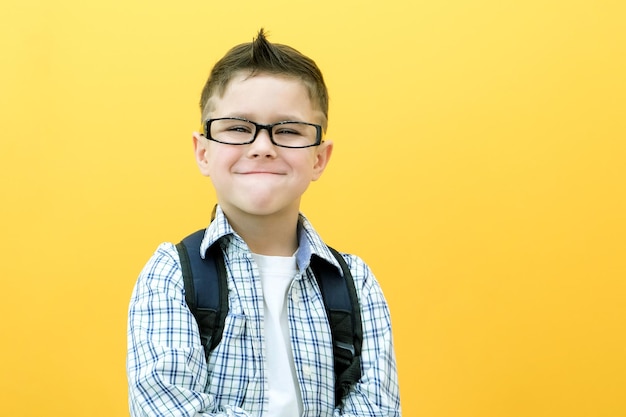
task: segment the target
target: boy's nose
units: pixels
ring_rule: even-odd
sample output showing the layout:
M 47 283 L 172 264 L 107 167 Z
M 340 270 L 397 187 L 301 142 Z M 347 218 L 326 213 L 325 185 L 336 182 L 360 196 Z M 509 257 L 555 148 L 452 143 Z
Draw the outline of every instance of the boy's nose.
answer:
M 262 156 L 274 156 L 276 153 L 275 145 L 273 144 L 271 140 L 269 131 L 266 129 L 260 129 L 257 133 L 255 140 L 250 144 L 250 155 L 255 157 Z

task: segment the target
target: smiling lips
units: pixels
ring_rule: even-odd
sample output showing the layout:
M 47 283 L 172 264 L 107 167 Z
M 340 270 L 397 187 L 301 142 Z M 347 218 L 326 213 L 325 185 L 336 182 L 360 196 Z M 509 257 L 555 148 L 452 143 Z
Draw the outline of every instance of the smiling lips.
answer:
M 285 175 L 285 173 L 278 171 L 274 171 L 262 169 L 253 169 L 255 170 L 250 170 L 237 172 L 238 174 L 243 175 L 263 174 L 274 175 Z

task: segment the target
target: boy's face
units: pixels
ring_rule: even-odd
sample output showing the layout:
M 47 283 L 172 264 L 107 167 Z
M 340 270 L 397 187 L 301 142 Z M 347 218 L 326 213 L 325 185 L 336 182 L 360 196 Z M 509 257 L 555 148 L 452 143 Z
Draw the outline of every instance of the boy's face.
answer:
M 261 130 L 253 143 L 245 145 L 228 145 L 209 140 L 199 133 L 194 133 L 194 144 L 197 161 L 202 174 L 210 177 L 217 193 L 218 201 L 226 213 L 263 216 L 286 214 L 298 214 L 301 196 L 312 181 L 317 180 L 322 174 L 331 155 L 332 143 L 327 140 L 317 147 L 301 148 L 287 148 L 275 146 L 270 140 L 267 130 Z M 249 78 L 247 73 L 236 76 L 228 85 L 222 97 L 211 97 L 211 110 L 205 118 L 239 117 L 261 124 L 270 124 L 282 121 L 299 121 L 322 125 L 323 115 L 312 103 L 305 85 L 296 79 L 261 73 Z

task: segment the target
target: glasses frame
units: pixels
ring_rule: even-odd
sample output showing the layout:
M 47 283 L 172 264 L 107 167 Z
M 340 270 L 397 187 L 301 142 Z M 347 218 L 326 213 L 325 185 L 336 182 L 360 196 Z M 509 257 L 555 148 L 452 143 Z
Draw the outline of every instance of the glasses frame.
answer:
M 271 124 L 260 124 L 247 119 L 235 117 L 224 117 L 222 118 L 217 118 L 207 119 L 204 124 L 204 135 L 207 139 L 224 144 L 237 146 L 251 144 L 256 140 L 261 130 L 267 130 L 271 143 L 276 146 L 286 148 L 295 149 L 299 149 L 318 146 L 322 143 L 322 126 L 317 124 L 291 120 L 283 121 Z M 295 146 L 283 145 L 275 142 L 272 131 L 273 127 L 291 123 L 297 123 L 315 127 L 316 129 L 316 139 L 315 143 L 303 146 Z M 221 141 L 216 139 L 211 136 L 211 124 L 214 122 L 221 120 L 236 120 L 249 123 L 255 126 L 255 131 L 250 141 L 239 143 L 233 143 Z

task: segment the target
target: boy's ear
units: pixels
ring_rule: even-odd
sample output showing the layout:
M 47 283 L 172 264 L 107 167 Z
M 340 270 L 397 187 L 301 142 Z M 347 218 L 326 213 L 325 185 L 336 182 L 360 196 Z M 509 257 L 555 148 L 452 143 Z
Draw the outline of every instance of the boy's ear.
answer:
M 203 135 L 195 131 L 192 136 L 193 138 L 194 153 L 196 158 L 196 161 L 202 175 L 209 176 L 209 164 L 208 155 L 207 142 Z
M 333 142 L 328 140 L 323 142 L 317 147 L 316 152 L 316 158 L 314 166 L 314 171 L 312 180 L 315 181 L 320 178 L 326 167 L 330 159 L 332 153 L 333 147 Z

